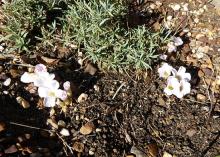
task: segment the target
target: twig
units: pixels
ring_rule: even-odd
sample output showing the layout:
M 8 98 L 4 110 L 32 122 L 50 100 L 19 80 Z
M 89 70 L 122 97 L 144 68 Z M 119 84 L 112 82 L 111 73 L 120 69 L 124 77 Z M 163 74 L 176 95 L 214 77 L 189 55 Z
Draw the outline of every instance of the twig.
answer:
M 119 87 L 113 96 L 112 99 L 114 99 L 120 90 L 125 84 L 125 82 L 123 82 Z
M 19 126 L 33 129 L 37 130 L 41 130 L 49 132 L 56 132 L 54 130 L 50 130 L 37 127 L 27 125 L 14 122 L 9 122 L 9 124 Z

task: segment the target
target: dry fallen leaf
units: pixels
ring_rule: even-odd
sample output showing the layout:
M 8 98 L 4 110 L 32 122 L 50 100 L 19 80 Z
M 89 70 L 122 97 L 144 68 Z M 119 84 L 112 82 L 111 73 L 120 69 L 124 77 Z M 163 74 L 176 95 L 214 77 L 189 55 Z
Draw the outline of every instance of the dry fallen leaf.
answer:
M 6 126 L 4 122 L 0 122 L 0 132 L 4 131 L 6 128 Z
M 38 62 L 39 62 L 46 65 L 56 65 L 59 61 L 61 59 L 55 59 L 42 56 L 37 56 L 37 58 Z
M 97 73 L 97 69 L 93 64 L 89 63 L 86 65 L 86 68 L 84 70 L 85 73 L 89 73 L 91 75 L 95 75 L 96 71 Z
M 88 122 L 80 128 L 80 133 L 84 135 L 88 135 L 89 134 L 93 132 L 91 131 L 93 131 L 95 127 L 93 123 L 94 122 Z
M 73 145 L 73 150 L 77 151 L 78 152 L 83 152 L 84 148 L 84 144 L 80 142 L 75 142 Z
M 58 129 L 58 125 L 56 121 L 53 119 L 49 119 L 48 118 L 47 123 L 49 123 L 53 128 Z
M 30 105 L 28 101 L 27 101 L 23 98 L 19 96 L 19 97 L 16 98 L 17 102 L 24 108 L 26 109 L 30 107 Z
M 157 144 L 153 143 L 151 144 L 150 144 L 147 146 L 149 155 L 149 157 L 157 157 L 158 155 L 158 148 Z

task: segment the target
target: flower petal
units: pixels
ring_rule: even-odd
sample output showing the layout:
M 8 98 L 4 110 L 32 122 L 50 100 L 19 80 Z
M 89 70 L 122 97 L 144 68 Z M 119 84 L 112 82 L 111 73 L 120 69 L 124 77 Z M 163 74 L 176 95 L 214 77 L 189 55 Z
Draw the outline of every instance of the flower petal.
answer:
M 179 46 L 183 45 L 183 42 L 181 38 L 179 37 L 175 37 L 173 38 L 174 44 L 175 46 Z
M 25 72 L 21 77 L 21 79 L 20 77 L 21 82 L 26 83 L 30 83 L 35 81 L 37 77 L 36 74 L 32 73 Z
M 66 100 L 67 98 L 67 92 L 63 90 L 60 89 L 56 90 L 56 94 L 55 92 L 56 97 L 61 99 L 62 100 Z
M 47 69 L 45 65 L 41 64 L 37 64 L 35 67 L 34 73 L 35 72 L 36 73 L 47 72 Z
M 44 106 L 47 107 L 54 107 L 56 104 L 56 98 L 54 97 L 48 97 L 44 98 Z
M 63 83 L 63 86 L 64 90 L 68 91 L 70 88 L 70 83 L 71 82 L 67 81 Z
M 179 75 L 181 75 L 185 73 L 186 72 L 186 68 L 182 66 L 180 66 L 178 72 Z
M 173 42 L 171 42 L 167 44 L 168 50 L 169 53 L 174 52 L 178 51 L 177 50 L 177 47 L 175 46 Z
M 48 97 L 49 89 L 44 87 L 39 87 L 38 90 L 38 94 L 41 98 L 43 97 L 45 97 L 43 98 Z

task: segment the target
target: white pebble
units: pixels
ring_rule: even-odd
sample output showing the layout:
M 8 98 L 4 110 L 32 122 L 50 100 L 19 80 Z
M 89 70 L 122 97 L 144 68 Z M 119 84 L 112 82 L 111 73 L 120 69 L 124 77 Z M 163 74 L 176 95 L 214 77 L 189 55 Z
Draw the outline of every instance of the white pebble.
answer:
M 70 136 L 70 133 L 67 129 L 63 128 L 60 132 L 61 135 L 66 136 Z
M 178 4 L 174 4 L 176 5 L 171 5 L 171 8 L 175 11 L 181 10 L 180 9 L 180 5 Z
M 9 86 L 11 82 L 11 78 L 9 78 L 5 80 L 3 84 L 5 86 Z

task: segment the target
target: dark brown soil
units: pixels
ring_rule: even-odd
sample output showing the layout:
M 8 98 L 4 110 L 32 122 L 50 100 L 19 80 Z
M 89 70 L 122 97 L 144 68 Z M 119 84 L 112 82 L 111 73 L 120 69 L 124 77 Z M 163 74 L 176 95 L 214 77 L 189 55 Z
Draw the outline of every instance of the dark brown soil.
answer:
M 176 66 L 184 65 L 192 75 L 192 92 L 183 99 L 178 99 L 173 96 L 168 97 L 163 93 L 164 81 L 159 79 L 157 73 L 157 69 L 160 63 L 156 64 L 151 71 L 138 73 L 127 70 L 124 74 L 109 72 L 99 72 L 94 76 L 84 73 L 74 62 L 66 68 L 57 68 L 55 71 L 52 66 L 50 71 L 54 71 L 61 81 L 69 80 L 75 85 L 74 96 L 74 101 L 82 93 L 86 93 L 89 97 L 85 102 L 80 104 L 75 102 L 68 109 L 66 113 L 62 113 L 59 108 L 54 109 L 58 112 L 52 117 L 58 122 L 60 120 L 65 121 L 67 129 L 71 132 L 71 136 L 59 138 L 56 134 L 61 130 L 50 131 L 52 128 L 46 124 L 47 119 L 51 118 L 49 115 L 50 109 L 38 109 L 36 106 L 37 99 L 36 95 L 28 93 L 24 88 L 25 84 L 21 84 L 18 76 L 12 79 L 13 84 L 10 88 L 2 86 L 0 100 L 0 122 L 6 123 L 6 130 L 0 133 L 0 156 L 28 156 L 33 153 L 43 156 L 69 156 L 122 157 L 131 154 L 131 148 L 135 147 L 145 155 L 136 157 L 162 157 L 165 151 L 177 157 L 214 157 L 220 154 L 220 93 L 214 93 L 210 99 L 209 88 L 204 87 L 204 80 L 198 76 L 199 66 L 192 66 L 180 60 L 177 61 L 173 61 Z M 20 66 L 13 66 L 4 64 L 8 61 L 0 61 L 2 65 L 1 82 L 6 76 L 10 76 L 9 71 L 11 68 L 18 70 L 20 74 L 27 69 Z M 79 131 L 82 126 L 88 122 L 93 122 L 95 128 L 91 134 L 87 135 L 82 135 Z M 18 95 L 30 100 L 31 107 L 27 109 L 22 108 L 15 99 Z M 75 142 L 83 144 L 84 148 L 82 153 L 71 152 L 66 145 L 72 147 Z M 3 152 L 12 145 L 16 145 L 20 149 L 10 155 Z M 206 101 L 199 101 L 195 98 L 199 92 L 207 96 Z M 185 58 L 186 51 L 183 47 L 179 58 Z M 163 3 L 168 4 L 175 1 L 170 0 Z M 17 137 L 23 137 L 24 141 L 19 141 Z M 4 89 L 10 92 L 8 94 L 3 94 Z M 26 138 L 27 134 L 30 134 L 31 138 Z

